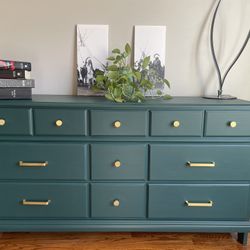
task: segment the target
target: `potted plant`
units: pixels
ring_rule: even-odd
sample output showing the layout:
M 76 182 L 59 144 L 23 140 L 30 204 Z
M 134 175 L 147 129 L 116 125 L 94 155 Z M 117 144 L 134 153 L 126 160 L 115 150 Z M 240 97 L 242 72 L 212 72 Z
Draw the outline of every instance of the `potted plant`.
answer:
M 154 72 L 150 71 L 149 67 L 150 61 L 150 56 L 146 56 L 136 65 L 131 66 L 129 62 L 130 56 L 132 51 L 131 46 L 127 43 L 125 46 L 125 50 L 121 51 L 117 48 L 112 50 L 112 55 L 107 58 L 109 65 L 104 67 L 104 71 L 97 70 L 95 73 L 96 80 L 93 85 L 92 89 L 99 92 L 102 91 L 107 99 L 112 101 L 121 103 L 126 102 L 141 102 L 145 100 L 145 93 L 150 93 L 150 90 L 154 89 L 154 84 L 151 79 Z M 162 91 L 157 91 L 157 95 L 165 99 L 169 99 L 172 97 L 168 95 L 163 95 Z M 157 81 L 162 83 L 166 85 L 170 88 L 169 82 L 165 79 L 157 78 Z

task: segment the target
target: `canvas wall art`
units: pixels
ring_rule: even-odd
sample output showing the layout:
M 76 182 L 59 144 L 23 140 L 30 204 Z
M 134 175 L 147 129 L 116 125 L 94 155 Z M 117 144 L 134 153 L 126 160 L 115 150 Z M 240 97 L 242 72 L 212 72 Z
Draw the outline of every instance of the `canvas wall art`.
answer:
M 148 67 L 150 80 L 154 83 L 156 89 L 144 94 L 148 96 L 151 95 L 156 96 L 159 89 L 164 95 L 166 92 L 166 85 L 158 79 L 163 79 L 165 76 L 165 69 L 166 35 L 166 26 L 135 26 L 135 34 L 134 49 L 135 47 L 134 59 L 135 67 L 143 61 L 146 56 L 150 56 L 151 59 Z
M 107 61 L 106 60 L 108 56 L 108 39 L 109 25 L 86 25 L 80 24 L 82 25 L 77 25 L 77 76 L 78 80 L 77 95 L 102 95 L 102 93 L 97 93 L 92 91 L 91 88 L 95 80 L 95 73 L 98 69 L 103 71 Z

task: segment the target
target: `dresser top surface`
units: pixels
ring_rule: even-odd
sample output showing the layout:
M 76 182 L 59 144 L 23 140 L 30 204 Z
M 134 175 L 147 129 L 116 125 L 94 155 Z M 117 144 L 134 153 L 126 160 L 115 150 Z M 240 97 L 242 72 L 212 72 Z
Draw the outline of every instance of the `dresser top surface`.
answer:
M 139 107 L 146 107 L 159 106 L 163 107 L 186 106 L 250 106 L 250 101 L 240 100 L 241 99 L 231 100 L 215 100 L 205 99 L 201 97 L 174 97 L 169 100 L 165 100 L 162 98 L 152 98 L 148 97 L 145 102 L 139 103 L 115 103 L 105 99 L 104 97 L 94 97 L 63 95 L 33 95 L 32 100 L 0 100 L 0 107 L 9 106 L 41 106 L 48 105 L 55 106 L 59 105 L 62 106 L 83 106 L 119 107 L 119 106 L 126 107 L 136 106 Z

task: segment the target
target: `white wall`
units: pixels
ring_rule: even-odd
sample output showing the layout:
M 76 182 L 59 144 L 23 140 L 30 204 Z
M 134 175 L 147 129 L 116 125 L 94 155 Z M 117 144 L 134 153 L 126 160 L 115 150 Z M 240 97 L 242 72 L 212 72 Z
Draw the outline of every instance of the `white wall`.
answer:
M 214 6 L 216 0 L 85 0 L 14 0 L 10 1 L 0 0 L 0 58 L 31 61 L 33 66 L 33 75 L 36 80 L 35 94 L 75 94 L 76 86 L 76 35 L 75 24 L 110 24 L 110 49 L 123 46 L 127 41 L 132 42 L 133 32 L 133 25 L 167 25 L 166 76 L 172 84 L 170 94 L 184 96 L 216 93 L 217 81 L 209 47 L 208 31 L 211 20 L 209 14 Z M 243 41 L 249 29 L 250 19 L 250 0 L 223 0 L 216 25 L 216 45 L 220 63 L 224 69 L 233 58 Z M 229 75 L 225 85 L 225 92 L 246 99 L 250 99 L 250 43 L 236 66 Z

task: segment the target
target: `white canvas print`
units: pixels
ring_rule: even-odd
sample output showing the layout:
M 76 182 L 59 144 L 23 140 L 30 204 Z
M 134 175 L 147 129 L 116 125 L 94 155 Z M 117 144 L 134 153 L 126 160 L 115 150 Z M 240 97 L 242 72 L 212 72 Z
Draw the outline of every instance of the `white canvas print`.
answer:
M 95 80 L 95 73 L 98 69 L 103 71 L 106 64 L 106 60 L 108 56 L 108 32 L 109 28 L 108 25 L 77 25 L 77 74 L 78 82 L 77 95 L 102 95 L 102 93 L 97 93 L 92 91 L 91 88 Z
M 157 90 L 160 90 L 164 95 L 166 92 L 166 88 L 165 84 L 161 81 L 159 81 L 159 78 L 163 79 L 165 76 L 165 59 L 166 37 L 166 26 L 135 26 L 135 45 L 134 43 L 135 50 L 134 57 L 135 67 L 142 62 L 142 61 L 146 56 L 150 56 L 151 59 L 148 68 L 149 68 L 150 80 L 155 84 L 155 89 L 146 93 L 145 93 L 146 96 L 153 95 L 153 96 L 157 95 Z

